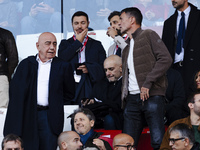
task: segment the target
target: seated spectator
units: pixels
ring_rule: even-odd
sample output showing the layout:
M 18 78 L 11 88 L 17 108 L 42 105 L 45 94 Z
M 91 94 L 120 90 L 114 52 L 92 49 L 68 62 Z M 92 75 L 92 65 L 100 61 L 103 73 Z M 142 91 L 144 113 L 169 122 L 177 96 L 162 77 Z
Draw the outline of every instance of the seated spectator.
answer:
M 170 134 L 169 132 L 172 127 L 180 123 L 182 123 L 187 124 L 191 129 L 192 127 L 195 135 L 195 138 L 196 142 L 200 143 L 200 92 L 196 92 L 189 97 L 188 102 L 188 106 L 190 110 L 190 116 L 189 116 L 185 118 L 174 121 L 169 127 L 165 133 L 165 134 L 162 141 L 161 145 L 160 150 L 171 150 L 170 146 L 169 145 L 169 140 Z
M 75 131 L 78 133 L 81 139 L 81 141 L 83 145 L 83 149 L 89 149 L 91 148 L 101 150 L 112 150 L 112 149 L 108 142 L 103 140 L 99 139 L 100 133 L 94 132 L 93 128 L 95 123 L 95 117 L 94 115 L 89 109 L 85 108 L 80 108 L 76 110 L 75 110 L 72 116 L 72 121 L 74 124 Z
M 17 7 L 15 3 L 10 0 L 0 0 L 0 27 L 4 28 L 11 31 L 12 32 L 15 37 L 16 35 L 16 31 L 18 28 L 18 16 Z
M 5 136 L 2 142 L 1 147 L 2 145 L 2 150 L 22 150 L 24 149 L 23 145 L 23 141 L 22 140 L 19 136 L 12 134 L 7 134 L 9 135 Z
M 165 117 L 166 115 L 167 123 L 165 124 L 169 125 L 176 120 L 186 117 L 189 115 L 189 109 L 187 109 L 187 103 L 185 95 L 184 86 L 184 84 L 180 73 L 177 71 L 171 68 L 167 71 L 168 88 L 167 86 L 166 95 L 166 102 L 167 100 L 166 108 L 166 112 Z
M 22 13 L 23 17 L 21 21 L 21 33 L 24 34 L 31 34 L 45 32 L 56 32 L 60 33 L 61 31 L 61 15 L 60 11 L 61 7 L 60 1 L 50 0 L 23 0 L 23 6 Z
M 72 131 L 66 131 L 64 132 L 63 132 L 59 135 L 58 140 L 58 145 L 60 150 L 81 150 L 82 146 L 82 143 L 80 141 L 80 137 L 76 132 Z
M 169 145 L 172 149 L 181 150 L 200 150 L 200 144 L 196 142 L 195 141 L 194 133 L 192 129 L 187 125 L 183 123 L 179 123 L 181 124 L 178 124 L 171 128 L 169 131 L 170 136 L 169 141 Z
M 93 88 L 93 95 L 92 99 L 86 99 L 86 101 L 82 101 L 83 106 L 90 109 L 94 114 L 96 118 L 96 122 L 95 127 L 102 128 L 101 124 L 103 124 L 104 129 L 109 130 L 111 130 L 122 129 L 123 119 L 123 113 L 121 107 L 121 95 L 122 75 L 122 61 L 120 57 L 116 55 L 110 55 L 104 62 L 104 69 L 106 74 L 106 78 L 95 84 Z
M 116 150 L 120 148 L 120 150 L 133 150 L 135 149 L 133 145 L 134 145 L 134 140 L 130 135 L 123 133 L 116 135 L 113 140 L 113 146 L 114 150 Z

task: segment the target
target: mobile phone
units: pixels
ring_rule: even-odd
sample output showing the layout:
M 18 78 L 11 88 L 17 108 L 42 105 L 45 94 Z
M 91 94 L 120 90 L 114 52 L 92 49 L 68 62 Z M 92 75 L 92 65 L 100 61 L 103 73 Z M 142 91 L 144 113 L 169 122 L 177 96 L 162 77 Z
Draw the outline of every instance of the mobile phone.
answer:
M 82 75 L 83 71 L 82 70 L 78 70 L 77 68 L 82 65 L 84 65 L 84 63 L 75 63 L 75 70 L 77 75 Z

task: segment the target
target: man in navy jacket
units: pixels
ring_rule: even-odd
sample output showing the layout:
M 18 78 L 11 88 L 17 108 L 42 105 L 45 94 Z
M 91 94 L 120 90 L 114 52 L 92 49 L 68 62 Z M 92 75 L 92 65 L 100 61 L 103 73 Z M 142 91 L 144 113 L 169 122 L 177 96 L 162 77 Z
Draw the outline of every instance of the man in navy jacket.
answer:
M 74 33 L 73 37 L 67 40 L 62 40 L 59 46 L 58 55 L 59 58 L 61 58 L 66 61 L 71 63 L 74 70 L 74 75 L 75 80 L 76 84 L 76 92 L 74 100 L 74 104 L 81 104 L 81 99 L 83 98 L 87 98 L 91 97 L 92 90 L 93 84 L 100 80 L 104 77 L 103 63 L 106 56 L 105 51 L 101 43 L 101 42 L 95 40 L 87 36 L 89 21 L 88 16 L 85 12 L 79 11 L 72 16 L 72 24 L 74 32 Z

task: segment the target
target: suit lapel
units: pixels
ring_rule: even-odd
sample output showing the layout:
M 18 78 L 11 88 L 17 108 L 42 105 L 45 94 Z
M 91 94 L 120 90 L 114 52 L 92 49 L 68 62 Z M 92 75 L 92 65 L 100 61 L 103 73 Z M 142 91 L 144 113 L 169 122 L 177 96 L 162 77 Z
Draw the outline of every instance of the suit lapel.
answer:
M 61 63 L 59 63 L 57 58 L 55 57 L 54 57 L 52 62 L 51 65 L 50 73 L 49 82 L 49 93 L 52 86 L 53 84 L 54 86 L 55 79 L 58 77 L 56 77 L 58 73 L 58 72 L 62 71 L 58 69 L 60 69 L 60 65 L 59 64 Z
M 196 26 L 199 20 L 196 18 L 199 18 L 199 14 L 198 11 L 193 10 L 196 8 L 191 7 L 191 10 L 189 15 L 187 27 L 186 32 L 185 38 L 184 47 L 187 47 L 187 45 L 190 39 L 193 34 L 193 33 L 196 28 Z
M 88 59 L 90 56 L 90 49 L 92 41 L 93 40 L 89 37 L 86 45 L 85 52 L 85 56 L 86 60 L 84 61 L 88 61 Z

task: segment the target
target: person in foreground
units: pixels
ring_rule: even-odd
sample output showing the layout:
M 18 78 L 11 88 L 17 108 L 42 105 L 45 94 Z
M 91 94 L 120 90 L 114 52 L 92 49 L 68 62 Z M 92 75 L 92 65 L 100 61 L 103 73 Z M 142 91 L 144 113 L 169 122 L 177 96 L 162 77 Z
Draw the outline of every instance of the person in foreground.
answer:
M 193 130 L 195 137 L 195 141 L 199 143 L 200 143 L 200 92 L 195 92 L 195 93 L 191 95 L 188 99 L 188 106 L 190 110 L 190 116 L 189 116 L 185 118 L 174 121 L 168 128 L 167 131 L 166 131 L 161 144 L 160 150 L 171 150 L 170 146 L 169 145 L 169 140 L 170 136 L 169 132 L 172 127 L 180 123 L 182 123 L 186 124 L 191 128 L 193 128 Z
M 72 68 L 70 64 L 59 59 L 60 58 L 55 57 L 56 53 L 57 40 L 54 34 L 47 32 L 43 32 L 39 37 L 36 46 L 38 50 L 38 54 L 35 56 L 31 56 L 21 61 L 11 82 L 10 87 L 10 101 L 8 107 L 6 118 L 4 126 L 4 135 L 8 134 L 13 133 L 21 137 L 24 143 L 24 148 L 28 150 L 56 150 L 57 146 L 57 139 L 59 135 L 63 130 L 64 118 L 64 103 L 67 104 L 73 99 L 75 92 L 75 88 Z
M 1 145 L 1 149 L 4 150 L 24 150 L 23 143 L 22 139 L 18 136 L 13 134 L 9 134 L 3 138 Z
M 169 146 L 174 150 L 200 150 L 200 144 L 196 142 L 195 141 L 194 133 L 192 129 L 187 125 L 183 123 L 179 123 L 181 124 L 178 124 L 171 128 L 169 131 L 170 136 L 169 141 Z
M 94 115 L 89 109 L 85 108 L 80 108 L 76 110 L 75 110 L 72 116 L 72 122 L 74 122 L 74 128 L 75 130 L 79 135 L 81 139 L 81 141 L 83 145 L 83 149 L 89 149 L 91 148 L 95 150 L 112 150 L 112 149 L 108 142 L 100 139 L 99 138 L 101 134 L 97 132 L 96 133 L 93 129 L 95 122 L 95 117 Z
M 133 147 L 134 143 L 134 139 L 129 135 L 124 133 L 119 133 L 121 134 L 116 135 L 113 140 L 113 149 L 116 150 L 120 149 L 121 150 L 135 150 L 134 145 Z
M 80 137 L 76 132 L 72 131 L 65 131 L 61 133 L 58 138 L 58 145 L 60 150 L 81 150 L 82 146 L 82 144 L 80 140 Z
M 167 85 L 166 72 L 169 68 L 172 62 L 171 57 L 165 45 L 160 38 L 157 33 L 152 30 L 142 30 L 141 27 L 143 17 L 140 10 L 135 7 L 129 7 L 131 8 L 126 8 L 121 11 L 121 23 L 120 25 L 122 33 L 126 32 L 129 38 L 128 40 L 128 44 L 123 51 L 122 56 L 122 99 L 124 107 L 124 123 L 123 132 L 128 134 L 132 136 L 135 141 L 134 145 L 137 146 L 139 139 L 141 133 L 146 122 L 150 130 L 151 138 L 151 146 L 155 149 L 159 149 L 165 131 L 164 124 L 164 108 L 165 102 L 164 98 Z

